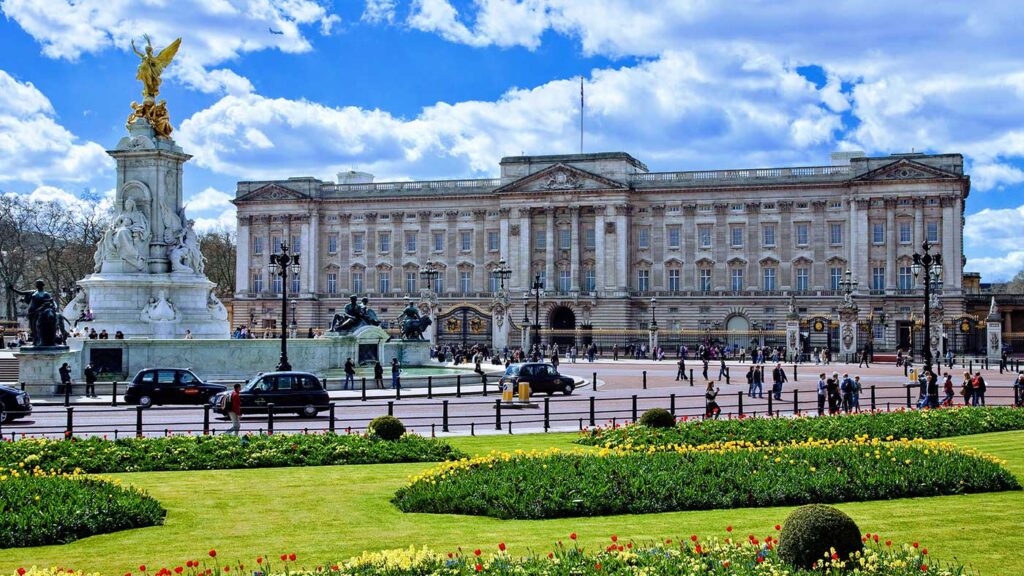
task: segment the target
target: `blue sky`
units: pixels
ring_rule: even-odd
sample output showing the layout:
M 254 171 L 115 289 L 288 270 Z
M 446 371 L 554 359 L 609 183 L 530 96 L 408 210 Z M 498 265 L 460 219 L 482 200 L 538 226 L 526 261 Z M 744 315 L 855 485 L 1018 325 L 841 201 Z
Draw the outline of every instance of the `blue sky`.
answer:
M 965 233 L 967 267 L 989 281 L 1006 279 L 1024 267 L 1024 28 L 1016 2 L 860 1 L 717 2 L 705 0 L 171 0 L 0 0 L 0 191 L 70 201 L 85 188 L 107 194 L 114 185 L 113 164 L 103 151 L 117 144 L 131 101 L 141 99 L 129 41 L 149 32 L 159 48 L 181 35 L 183 46 L 163 85 L 178 143 L 194 156 L 185 173 L 186 198 L 201 226 L 234 226 L 230 198 L 238 180 L 310 175 L 331 180 L 340 169 L 373 172 L 379 180 L 494 176 L 501 155 L 577 152 L 579 76 L 586 80 L 586 151 L 628 150 L 655 171 L 826 164 L 831 150 L 855 149 L 878 155 L 911 151 L 964 153 L 972 179 Z

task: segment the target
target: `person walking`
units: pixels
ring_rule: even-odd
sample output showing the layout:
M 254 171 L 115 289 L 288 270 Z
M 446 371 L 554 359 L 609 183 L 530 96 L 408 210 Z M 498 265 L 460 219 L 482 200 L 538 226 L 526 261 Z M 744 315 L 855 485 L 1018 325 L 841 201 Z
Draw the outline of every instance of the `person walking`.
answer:
M 1024 372 L 1018 374 L 1017 378 L 1014 383 L 1015 397 L 1014 406 L 1019 407 L 1024 407 Z
M 708 377 L 709 360 L 706 356 L 702 359 L 703 367 L 703 376 L 706 381 L 710 380 L 709 375 Z
M 839 387 L 840 379 L 837 372 L 833 372 L 832 376 L 828 379 L 826 384 L 827 398 L 829 409 L 829 414 L 832 415 L 839 413 L 841 405 L 841 393 Z
M 354 390 L 354 380 L 355 368 L 351 358 L 349 357 L 346 361 L 344 367 L 344 371 L 345 377 L 343 387 L 346 390 L 350 389 L 350 385 Z
M 719 359 L 720 363 L 720 367 L 718 377 L 719 383 L 722 379 L 722 377 L 728 373 L 728 369 L 726 363 L 726 359 L 724 354 L 722 354 Z
M 817 403 L 818 415 L 820 416 L 824 415 L 825 407 L 828 394 L 828 384 L 825 372 L 819 374 L 819 381 L 817 384 Z
M 943 391 L 945 396 L 941 404 L 945 407 L 951 407 L 953 404 L 953 400 L 955 392 L 951 375 L 948 372 L 944 374 Z
M 777 362 L 776 367 L 772 370 L 773 384 L 772 393 L 775 400 L 781 400 L 781 396 L 784 383 L 788 381 L 786 373 L 781 364 Z
M 391 364 L 391 368 L 392 388 L 397 390 L 401 388 L 400 381 L 400 374 L 401 370 L 399 362 L 397 358 L 393 358 Z
M 719 390 L 714 387 L 714 383 L 709 380 L 707 382 L 705 395 L 706 403 L 706 408 L 705 417 L 713 417 L 714 419 L 718 419 L 721 409 L 716 400 Z
M 869 352 L 867 344 L 865 345 L 862 350 L 859 364 L 858 365 L 859 369 L 861 367 L 870 368 L 869 363 Z
M 926 376 L 927 380 L 927 391 L 928 399 L 927 406 L 932 409 L 937 409 L 939 406 L 939 391 L 938 376 L 936 372 L 929 371 Z
M 971 380 L 971 386 L 973 390 L 973 406 L 979 406 L 977 405 L 985 406 L 985 394 L 987 385 L 979 369 Z
M 619 352 L 618 345 L 614 343 L 612 349 L 613 361 L 618 361 L 619 357 Z
M 71 370 L 69 364 L 65 362 L 59 367 L 59 374 L 61 385 L 58 392 L 59 394 L 70 395 L 72 387 Z
M 862 391 L 862 386 L 859 375 L 854 377 L 853 385 L 852 400 L 852 410 L 856 412 L 860 411 L 859 401 L 859 397 Z
M 240 432 L 240 418 L 242 413 L 240 393 L 241 385 L 237 383 L 233 385 L 233 390 L 229 397 L 227 402 L 228 406 L 227 414 L 231 422 L 231 427 L 225 432 L 226 434 L 238 436 Z
M 678 367 L 676 376 L 675 381 L 685 380 L 689 380 L 686 375 L 685 359 L 681 354 L 677 362 Z
M 960 390 L 960 394 L 964 399 L 964 405 L 968 406 L 972 405 L 974 395 L 971 380 L 971 374 L 965 371 L 963 374 L 963 378 Z
M 95 390 L 95 385 L 97 377 L 93 364 L 89 363 L 84 370 L 85 384 L 85 396 L 94 398 L 97 397 Z
M 379 361 L 375 361 L 374 367 L 374 371 L 375 389 L 383 389 L 385 388 L 383 380 L 383 369 L 382 365 Z
M 853 406 L 854 380 L 846 373 L 844 373 L 840 386 L 840 390 L 842 397 L 842 410 L 847 413 L 851 411 Z

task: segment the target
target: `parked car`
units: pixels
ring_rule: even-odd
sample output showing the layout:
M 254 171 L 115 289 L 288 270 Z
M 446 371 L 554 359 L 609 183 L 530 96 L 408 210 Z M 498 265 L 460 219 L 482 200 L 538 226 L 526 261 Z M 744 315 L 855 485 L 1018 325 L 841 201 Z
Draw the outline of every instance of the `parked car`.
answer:
M 158 369 L 144 369 L 137 373 L 124 394 L 124 400 L 126 404 L 148 407 L 152 405 L 177 404 L 185 404 L 202 405 L 208 403 L 213 396 L 226 390 L 226 386 L 204 382 L 190 370 L 157 368 Z
M 32 413 L 31 401 L 28 394 L 17 389 L 5 386 L 0 386 L 0 424 L 5 424 L 18 418 L 26 417 Z
M 274 405 L 276 414 L 292 412 L 305 417 L 315 417 L 319 411 L 326 409 L 330 401 L 328 394 L 320 380 L 313 374 L 302 372 L 271 372 L 258 375 L 243 386 L 240 392 L 243 416 L 250 413 L 267 413 L 269 403 Z M 230 392 L 223 392 L 211 399 L 218 413 L 225 415 L 230 405 Z
M 551 396 L 556 392 L 561 392 L 566 395 L 570 395 L 574 391 L 575 381 L 572 377 L 559 374 L 557 370 L 552 364 L 544 362 L 531 363 L 510 364 L 498 383 L 503 386 L 512 386 L 513 391 L 518 391 L 518 383 L 521 381 L 530 383 L 530 394 L 544 392 Z

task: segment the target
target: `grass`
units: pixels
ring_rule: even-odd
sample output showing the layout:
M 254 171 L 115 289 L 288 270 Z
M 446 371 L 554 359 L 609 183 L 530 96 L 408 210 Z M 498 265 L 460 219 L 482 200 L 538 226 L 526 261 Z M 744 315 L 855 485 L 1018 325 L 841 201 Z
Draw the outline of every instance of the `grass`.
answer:
M 395 490 L 406 483 L 408 477 L 431 464 L 384 465 L 162 473 L 119 474 L 125 482 L 145 489 L 169 511 L 165 526 L 92 537 L 66 545 L 0 551 L 0 574 L 10 574 L 19 566 L 36 564 L 68 566 L 115 576 L 137 570 L 138 564 L 172 568 L 215 548 L 223 560 L 240 559 L 250 564 L 257 554 L 297 553 L 300 565 L 310 566 L 351 556 L 364 550 L 426 545 L 442 552 L 458 547 L 494 550 L 499 540 L 508 544 L 510 552 L 547 551 L 553 542 L 575 531 L 590 550 L 606 545 L 609 534 L 640 540 L 696 534 L 724 536 L 727 524 L 735 527 L 735 534 L 767 535 L 792 509 L 787 507 L 531 521 L 505 521 L 488 518 L 399 513 L 389 502 Z M 985 575 L 1024 573 L 1024 533 L 1019 528 L 1019 512 L 1024 509 L 1023 492 L 1000 493 L 845 504 L 837 506 L 852 516 L 864 531 L 876 532 L 900 542 L 921 541 L 935 559 L 958 559 Z M 570 448 L 576 434 L 454 438 L 451 444 L 470 453 L 555 446 Z M 1005 459 L 1018 478 L 1024 479 L 1024 432 L 1004 432 L 950 439 Z

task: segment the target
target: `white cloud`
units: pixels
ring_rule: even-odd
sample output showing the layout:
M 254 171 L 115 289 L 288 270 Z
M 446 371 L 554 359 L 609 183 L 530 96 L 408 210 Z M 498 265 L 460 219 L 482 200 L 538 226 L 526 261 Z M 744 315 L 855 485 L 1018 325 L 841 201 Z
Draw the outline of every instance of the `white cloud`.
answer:
M 234 197 L 212 187 L 207 188 L 185 200 L 186 208 L 189 212 L 201 212 L 213 209 L 222 209 L 231 206 L 231 201 Z
M 1024 251 L 1016 250 L 1000 256 L 992 257 L 983 257 L 969 258 L 965 270 L 973 272 L 980 272 L 984 282 L 1003 282 L 1011 280 L 1016 274 L 1024 269 Z
M 373 24 L 385 23 L 390 24 L 394 22 L 396 14 L 396 5 L 395 0 L 366 0 L 364 10 L 361 17 L 361 21 Z
M 20 181 L 38 184 L 44 181 L 62 181 L 83 182 L 108 171 L 113 164 L 102 147 L 92 141 L 82 142 L 55 120 L 53 107 L 47 98 L 30 83 L 19 81 L 0 69 L 0 182 Z
M 1024 269 L 1024 233 L 1020 225 L 1024 218 L 1024 204 L 1015 208 L 997 209 L 984 209 L 966 217 L 964 230 L 965 252 L 979 254 L 975 257 L 968 256 L 965 270 L 970 271 L 981 272 L 984 281 L 1004 281 L 1010 279 L 1019 271 Z
M 156 48 L 161 48 L 177 37 L 183 37 L 183 46 L 167 74 L 200 91 L 236 93 L 252 91 L 252 84 L 229 69 L 212 69 L 245 53 L 275 48 L 288 53 L 301 53 L 311 50 L 311 44 L 303 34 L 302 26 L 319 25 L 321 34 L 328 34 L 340 19 L 315 0 L 151 0 L 141 4 L 134 0 L 1 0 L 0 9 L 40 43 L 47 57 L 74 60 L 85 53 L 97 53 L 113 47 L 128 51 L 132 39 L 139 40 L 143 31 L 151 31 Z
M 233 205 L 228 208 L 226 208 L 219 213 L 212 217 L 200 217 L 194 218 L 194 228 L 199 232 L 227 230 L 235 230 L 237 223 L 237 216 L 235 207 Z

